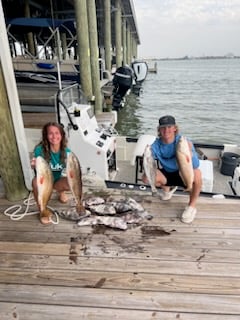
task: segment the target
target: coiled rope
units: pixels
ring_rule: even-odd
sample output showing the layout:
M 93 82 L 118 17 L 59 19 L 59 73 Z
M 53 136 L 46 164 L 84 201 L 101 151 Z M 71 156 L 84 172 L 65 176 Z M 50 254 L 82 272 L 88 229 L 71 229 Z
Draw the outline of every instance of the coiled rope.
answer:
M 23 212 L 23 206 L 19 204 L 8 207 L 4 212 L 4 215 L 9 216 L 11 220 L 16 221 L 23 219 L 25 216 L 36 215 L 34 214 L 39 214 L 39 211 L 29 211 L 30 207 L 34 205 L 36 205 L 32 192 L 30 192 L 28 198 L 23 201 L 23 205 L 25 206 L 25 210 Z M 47 206 L 52 212 L 55 216 L 55 217 L 54 221 L 51 216 L 50 218 L 50 222 L 53 224 L 59 224 L 59 217 L 56 210 L 52 208 L 49 206 Z

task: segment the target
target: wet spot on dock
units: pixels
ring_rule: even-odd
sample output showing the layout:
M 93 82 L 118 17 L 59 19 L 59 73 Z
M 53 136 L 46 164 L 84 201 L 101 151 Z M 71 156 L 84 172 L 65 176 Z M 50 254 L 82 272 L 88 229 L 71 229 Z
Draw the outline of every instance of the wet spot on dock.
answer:
M 162 236 L 166 236 L 171 234 L 172 233 L 165 230 L 161 227 L 157 226 L 143 226 L 141 229 L 142 235 L 145 236 L 157 236 L 161 237 Z

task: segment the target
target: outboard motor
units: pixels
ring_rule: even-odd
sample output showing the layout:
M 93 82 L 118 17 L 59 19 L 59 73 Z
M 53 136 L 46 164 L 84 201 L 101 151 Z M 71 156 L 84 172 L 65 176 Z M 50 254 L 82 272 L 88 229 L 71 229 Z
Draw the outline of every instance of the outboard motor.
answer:
M 136 61 L 132 62 L 132 68 L 135 75 L 135 82 L 132 88 L 132 92 L 136 94 L 138 96 L 141 90 L 143 81 L 145 80 L 148 72 L 148 66 L 146 62 L 144 61 Z
M 131 88 L 133 81 L 133 73 L 132 69 L 128 66 L 122 66 L 117 69 L 114 75 L 113 80 L 114 89 L 113 90 L 113 97 L 112 108 L 117 111 L 121 108 L 123 107 L 123 99 L 128 90 Z

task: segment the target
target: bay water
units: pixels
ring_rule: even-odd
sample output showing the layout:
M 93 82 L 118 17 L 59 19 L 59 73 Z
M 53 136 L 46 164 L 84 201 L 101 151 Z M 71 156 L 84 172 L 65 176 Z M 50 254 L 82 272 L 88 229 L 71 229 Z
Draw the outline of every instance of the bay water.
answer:
M 237 58 L 233 59 L 198 59 L 176 60 L 161 60 L 157 61 L 157 73 L 148 73 L 147 77 L 142 86 L 142 91 L 138 97 L 132 93 L 127 96 L 125 107 L 118 112 L 118 122 L 116 128 L 119 134 L 131 137 L 138 137 L 143 134 L 151 134 L 156 135 L 158 122 L 159 117 L 169 114 L 174 116 L 180 129 L 180 133 L 185 135 L 194 142 L 213 143 L 219 144 L 224 143 L 229 143 L 240 144 L 240 59 Z

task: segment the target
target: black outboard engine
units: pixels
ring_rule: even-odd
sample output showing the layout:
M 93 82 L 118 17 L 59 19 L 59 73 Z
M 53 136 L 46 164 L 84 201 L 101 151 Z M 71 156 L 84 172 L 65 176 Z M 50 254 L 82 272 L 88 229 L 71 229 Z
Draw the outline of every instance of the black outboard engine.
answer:
M 123 99 L 127 91 L 131 88 L 133 80 L 133 73 L 132 69 L 128 66 L 122 66 L 117 69 L 114 75 L 113 80 L 114 89 L 113 90 L 113 97 L 112 108 L 117 111 L 121 108 L 123 107 Z

